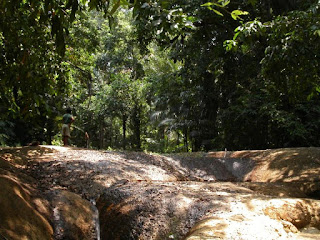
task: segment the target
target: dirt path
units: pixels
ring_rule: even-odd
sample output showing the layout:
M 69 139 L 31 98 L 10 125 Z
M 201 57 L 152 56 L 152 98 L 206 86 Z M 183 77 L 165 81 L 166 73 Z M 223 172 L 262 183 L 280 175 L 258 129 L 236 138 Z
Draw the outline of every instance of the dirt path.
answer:
M 39 181 L 40 187 L 54 189 L 59 189 L 68 190 L 76 193 L 87 199 L 97 199 L 101 193 L 103 189 L 107 188 L 116 183 L 131 181 L 131 182 L 148 181 L 177 181 L 177 174 L 173 173 L 168 169 L 167 165 L 160 160 L 160 156 L 156 156 L 152 157 L 148 155 L 138 153 L 110 152 L 68 148 L 51 147 L 55 151 L 50 154 L 46 154 L 44 158 L 39 158 L 33 161 L 29 162 L 29 171 L 31 175 Z

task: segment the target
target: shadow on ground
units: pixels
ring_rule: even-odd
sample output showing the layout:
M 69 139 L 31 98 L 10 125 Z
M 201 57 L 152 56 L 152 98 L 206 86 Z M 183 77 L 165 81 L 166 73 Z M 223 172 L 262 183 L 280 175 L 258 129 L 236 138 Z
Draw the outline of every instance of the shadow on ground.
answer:
M 317 192 L 320 188 L 318 171 L 320 162 L 320 148 L 279 149 L 258 151 L 221 152 L 164 155 L 129 152 L 116 152 L 47 146 L 9 148 L 0 150 L 0 171 L 3 184 L 8 186 L 0 199 L 7 203 L 6 208 L 11 209 L 15 208 L 22 213 L 16 217 L 5 215 L 0 226 L 7 226 L 11 233 L 0 227 L 0 234 L 8 235 L 16 231 L 18 221 L 26 221 L 24 212 L 20 208 L 29 208 L 36 218 L 42 219 L 45 227 L 41 227 L 51 238 L 42 239 L 97 239 L 95 208 L 93 203 L 97 202 L 100 216 L 101 239 L 202 239 L 209 239 L 213 237 L 220 239 L 265 239 L 252 236 L 257 229 L 269 239 L 303 239 L 299 234 L 304 229 L 309 231 L 312 226 L 315 230 L 309 239 L 316 239 L 320 236 L 318 232 L 320 210 Z M 34 236 L 36 230 L 30 230 L 28 236 Z M 10 202 L 6 196 L 18 200 Z M 20 205 L 20 200 L 28 205 Z M 36 224 L 41 225 L 37 220 L 33 220 Z M 3 206 L 0 211 L 4 212 Z

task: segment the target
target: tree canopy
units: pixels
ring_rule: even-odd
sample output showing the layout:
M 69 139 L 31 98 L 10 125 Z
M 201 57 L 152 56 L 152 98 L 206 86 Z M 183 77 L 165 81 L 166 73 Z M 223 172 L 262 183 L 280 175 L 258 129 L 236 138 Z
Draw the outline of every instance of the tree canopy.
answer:
M 29 0 L 15 1 L 0 1 L 0 145 L 23 145 L 35 140 L 49 144 L 59 144 L 61 115 L 67 106 L 71 106 L 76 117 L 72 141 L 76 146 L 85 146 L 84 132 L 89 132 L 91 148 L 118 148 L 164 152 L 181 151 L 194 151 L 218 149 L 255 149 L 306 146 L 319 146 L 320 106 L 319 48 L 320 28 L 319 2 L 315 0 L 266 1 L 248 0 L 239 2 L 226 0 L 206 1 L 199 0 L 139 1 L 66 0 L 62 1 L 51 0 L 35 1 Z

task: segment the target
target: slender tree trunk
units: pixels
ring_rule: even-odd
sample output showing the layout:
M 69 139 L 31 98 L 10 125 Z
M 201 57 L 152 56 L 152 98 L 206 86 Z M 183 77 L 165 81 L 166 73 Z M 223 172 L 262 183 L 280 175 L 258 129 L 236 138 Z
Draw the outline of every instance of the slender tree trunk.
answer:
M 104 122 L 102 118 L 100 121 L 99 139 L 99 145 L 100 149 L 103 149 L 104 147 Z
M 140 106 L 136 105 L 134 109 L 132 118 L 133 122 L 134 139 L 135 141 L 134 143 L 136 150 L 141 150 L 141 126 L 140 113 L 141 109 Z
M 176 131 L 177 137 L 176 145 L 179 146 L 180 144 L 180 135 L 179 131 Z
M 113 143 L 112 139 L 113 135 L 112 136 L 113 128 L 113 120 L 114 119 L 110 118 L 110 125 L 108 135 L 109 142 L 108 145 L 112 148 L 113 147 Z
M 163 151 L 164 153 L 165 149 L 165 128 L 164 126 L 160 126 L 160 128 L 158 134 L 160 141 L 160 147 L 161 151 Z
M 190 151 L 189 150 L 188 139 L 188 129 L 186 128 L 184 128 L 184 145 L 186 149 L 186 152 Z
M 128 116 L 124 115 L 122 117 L 123 136 L 123 143 L 122 141 L 123 146 L 123 150 L 127 149 L 126 148 L 126 127 L 127 117 Z
M 53 121 L 50 120 L 50 118 L 47 122 L 47 132 L 46 141 L 48 145 L 51 145 L 52 144 L 53 128 Z

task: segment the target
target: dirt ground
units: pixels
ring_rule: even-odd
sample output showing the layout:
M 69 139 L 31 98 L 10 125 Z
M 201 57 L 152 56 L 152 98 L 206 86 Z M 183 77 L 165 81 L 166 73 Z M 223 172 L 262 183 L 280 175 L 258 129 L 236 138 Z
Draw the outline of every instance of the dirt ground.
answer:
M 162 155 L 132 152 L 100 151 L 52 146 L 36 146 L 38 147 L 4 148 L 0 150 L 0 180 L 5 188 L 0 189 L 0 217 L 0 239 L 65 239 L 186 239 L 190 240 L 201 239 L 320 239 L 320 185 L 319 180 L 320 148 L 294 148 L 253 151 L 190 153 Z M 21 222 L 25 223 L 23 228 L 18 226 Z

